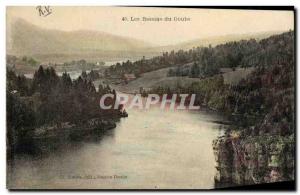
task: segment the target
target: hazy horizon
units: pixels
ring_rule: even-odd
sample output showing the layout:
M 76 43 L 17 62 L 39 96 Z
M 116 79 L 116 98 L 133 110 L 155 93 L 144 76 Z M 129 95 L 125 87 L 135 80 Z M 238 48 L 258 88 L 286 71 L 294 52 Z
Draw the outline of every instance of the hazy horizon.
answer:
M 265 32 L 294 30 L 294 15 L 293 11 L 251 10 L 193 9 L 179 8 L 181 9 L 167 8 L 124 7 L 57 7 L 53 6 L 51 14 L 46 17 L 39 16 L 36 7 L 7 7 L 7 25 L 9 25 L 18 18 L 22 19 L 32 24 L 45 29 L 52 29 L 64 31 L 79 31 L 83 30 L 92 31 L 98 31 L 115 35 L 141 40 L 156 46 L 172 45 L 190 41 L 196 39 L 203 39 L 218 36 L 248 34 L 252 34 Z M 127 17 L 128 20 L 132 17 L 138 18 L 147 17 L 155 18 L 174 17 L 183 17 L 190 18 L 190 21 L 134 21 L 122 21 L 122 17 Z

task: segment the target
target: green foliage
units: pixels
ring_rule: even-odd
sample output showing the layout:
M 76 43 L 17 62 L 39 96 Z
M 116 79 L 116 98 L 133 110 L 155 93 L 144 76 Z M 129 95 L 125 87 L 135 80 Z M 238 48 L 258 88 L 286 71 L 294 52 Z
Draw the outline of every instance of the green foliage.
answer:
M 279 35 L 275 35 L 260 41 L 259 42 L 254 39 L 230 42 L 228 43 L 218 45 L 214 47 L 199 47 L 185 51 L 181 50 L 177 51 L 166 52 L 161 56 L 154 57 L 149 59 L 142 59 L 134 62 L 128 61 L 122 63 L 118 63 L 110 67 L 106 72 L 106 76 L 113 75 L 121 76 L 126 73 L 133 73 L 137 76 L 144 73 L 168 67 L 176 67 L 169 71 L 168 76 L 188 76 L 193 78 L 197 77 L 202 78 L 209 77 L 219 73 L 220 68 L 252 67 L 263 66 L 278 65 L 293 61 L 294 48 L 292 44 L 294 40 L 294 32 L 290 31 Z M 185 69 L 185 64 L 193 63 L 189 70 Z
M 262 62 L 273 62 L 270 64 L 264 64 L 257 66 L 255 70 L 244 79 L 242 79 L 238 84 L 225 86 L 223 76 L 220 74 L 205 78 L 193 83 L 189 86 L 178 86 L 174 88 L 163 87 L 159 86 L 151 90 L 150 93 L 156 93 L 160 94 L 167 93 L 175 93 L 196 94 L 196 104 L 200 105 L 204 105 L 212 109 L 224 112 L 238 117 L 240 126 L 247 127 L 253 125 L 257 127 L 250 131 L 250 133 L 245 130 L 245 135 L 253 134 L 255 135 L 267 133 L 275 135 L 291 135 L 294 131 L 294 85 L 295 87 L 294 78 L 294 60 L 291 54 L 293 44 L 292 40 L 293 34 L 290 32 L 281 35 L 275 36 L 260 42 L 270 53 L 264 57 Z M 197 72 L 197 63 L 193 64 L 191 73 L 195 76 Z M 273 49 L 280 45 L 284 48 L 279 48 L 280 54 L 278 53 L 278 49 Z M 178 73 L 181 71 L 177 69 Z
M 17 56 L 7 55 L 7 59 L 6 60 L 8 65 L 26 65 L 35 67 L 37 66 L 39 62 L 34 59 L 34 58 L 26 56 L 24 56 L 21 58 L 15 57 Z
M 10 127 L 17 130 L 26 129 L 30 127 L 36 127 L 44 125 L 54 125 L 59 126 L 64 122 L 69 122 L 75 124 L 82 124 L 92 118 L 102 118 L 106 117 L 111 118 L 118 116 L 120 110 L 102 110 L 99 106 L 99 101 L 102 95 L 109 93 L 116 95 L 115 91 L 112 91 L 109 86 L 104 86 L 100 85 L 97 92 L 91 80 L 85 79 L 81 77 L 73 81 L 67 73 L 64 73 L 60 78 L 52 67 L 44 69 L 41 65 L 35 73 L 33 79 L 27 79 L 23 76 L 18 76 L 12 71 L 8 71 L 7 84 L 7 92 L 9 99 L 7 110 L 9 114 Z M 113 105 L 115 98 L 108 103 Z M 93 78 L 94 73 L 86 75 L 90 75 Z M 30 109 L 25 104 L 30 104 Z M 28 117 L 33 115 L 34 119 Z
M 100 78 L 100 76 L 98 72 L 94 70 L 92 70 L 88 73 L 85 72 L 87 71 L 83 71 L 81 75 L 82 78 L 90 81 L 94 81 Z
M 191 68 L 191 72 L 190 77 L 195 78 L 199 77 L 200 73 L 200 68 L 198 64 L 196 63 L 195 62 Z
M 8 130 L 7 132 L 8 144 L 13 145 L 17 144 L 20 140 L 21 139 L 31 134 L 35 125 L 36 119 L 35 115 L 32 109 L 30 108 L 22 102 L 20 100 L 18 97 L 8 92 L 7 95 L 6 106 L 7 104 L 7 126 Z
M 68 62 L 63 63 L 64 70 L 65 69 L 70 69 L 72 66 L 72 70 L 73 69 L 90 70 L 91 69 L 97 68 L 97 65 L 95 63 L 86 61 L 87 60 L 81 59 L 82 60 L 75 61 L 75 60 Z M 100 63 L 103 64 L 103 62 Z

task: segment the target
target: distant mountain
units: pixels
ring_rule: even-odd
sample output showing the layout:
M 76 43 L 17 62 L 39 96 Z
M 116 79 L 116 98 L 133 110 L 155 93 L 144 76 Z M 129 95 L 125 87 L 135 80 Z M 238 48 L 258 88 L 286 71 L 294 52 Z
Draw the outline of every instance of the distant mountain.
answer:
M 119 36 L 103 32 L 97 31 L 79 30 L 81 31 L 66 31 L 45 29 L 32 24 L 22 19 L 16 19 L 12 22 L 8 23 L 7 30 L 7 54 L 19 56 L 29 56 L 34 58 L 41 62 L 64 62 L 72 60 L 76 60 L 85 59 L 89 61 L 122 61 L 126 59 L 135 60 L 140 59 L 144 56 L 149 57 L 159 55 L 163 52 L 172 50 L 176 51 L 181 49 L 185 50 L 200 46 L 216 45 L 232 41 L 246 40 L 251 38 L 260 39 L 268 37 L 271 35 L 282 33 L 280 32 L 268 32 L 252 34 L 236 35 L 229 35 L 198 39 L 173 45 L 163 46 L 156 46 L 141 40 L 132 38 Z
M 280 34 L 284 31 L 267 31 L 269 32 L 264 32 L 249 34 L 237 34 L 218 36 L 210 37 L 206 38 L 202 38 L 188 41 L 177 44 L 164 46 L 153 48 L 154 50 L 161 51 L 169 51 L 173 50 L 176 51 L 181 49 L 186 50 L 201 46 L 205 47 L 211 45 L 211 46 L 215 46 L 219 44 L 223 44 L 227 42 L 237 41 L 244 40 L 254 39 L 258 40 L 270 37 L 272 35 Z
M 82 57 L 93 55 L 102 55 L 105 53 L 111 55 L 120 55 L 126 53 L 135 52 L 154 46 L 143 41 L 131 38 L 114 35 L 104 32 L 83 30 L 77 31 L 69 31 L 52 30 L 41 28 L 21 19 L 17 19 L 8 26 L 7 49 L 7 54 L 18 55 L 25 55 L 34 56 L 38 58 L 42 56 L 51 56 L 55 57 L 64 56 L 70 56 L 83 55 Z

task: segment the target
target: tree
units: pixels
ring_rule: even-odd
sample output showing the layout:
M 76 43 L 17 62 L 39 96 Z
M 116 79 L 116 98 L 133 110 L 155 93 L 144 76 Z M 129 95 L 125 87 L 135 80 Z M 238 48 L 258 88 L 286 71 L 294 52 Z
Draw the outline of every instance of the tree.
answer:
M 14 145 L 18 143 L 21 139 L 27 137 L 32 134 L 33 130 L 33 128 L 36 124 L 35 123 L 35 115 L 32 109 L 31 109 L 23 103 L 22 103 L 18 97 L 8 92 L 7 95 L 7 127 L 8 129 L 7 134 L 9 145 Z
M 200 71 L 200 69 L 197 63 L 194 63 L 192 67 L 191 68 L 191 73 L 190 77 L 195 78 L 199 77 Z

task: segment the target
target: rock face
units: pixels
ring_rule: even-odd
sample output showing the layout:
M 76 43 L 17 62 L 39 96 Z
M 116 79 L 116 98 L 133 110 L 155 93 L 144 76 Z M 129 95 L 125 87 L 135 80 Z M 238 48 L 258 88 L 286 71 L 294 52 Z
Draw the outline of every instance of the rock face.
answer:
M 215 177 L 216 188 L 221 187 L 241 185 L 246 185 L 284 181 L 294 180 L 294 162 L 295 150 L 294 135 L 286 136 L 267 135 L 261 136 L 249 136 L 245 137 L 232 131 L 224 136 L 219 138 L 213 142 L 214 153 L 216 160 L 216 165 L 217 173 Z

